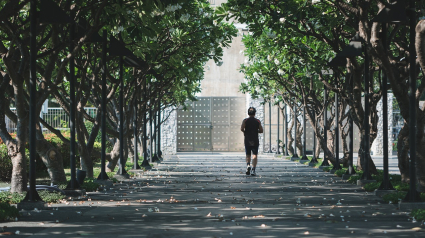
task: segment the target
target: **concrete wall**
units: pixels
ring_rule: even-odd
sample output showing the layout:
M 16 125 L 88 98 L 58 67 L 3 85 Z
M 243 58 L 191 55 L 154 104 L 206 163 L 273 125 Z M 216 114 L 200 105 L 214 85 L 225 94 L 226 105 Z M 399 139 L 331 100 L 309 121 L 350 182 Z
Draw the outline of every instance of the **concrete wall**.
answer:
M 217 66 L 213 60 L 207 62 L 204 68 L 204 79 L 201 83 L 202 92 L 196 95 L 199 96 L 211 96 L 215 97 L 226 96 L 234 96 L 241 97 L 246 96 L 239 91 L 239 87 L 242 82 L 244 82 L 244 75 L 239 72 L 240 65 L 244 62 L 244 57 L 243 53 L 244 47 L 241 41 L 242 37 L 242 29 L 239 29 L 238 37 L 235 37 L 230 45 L 231 47 L 223 49 L 223 55 L 222 59 L 223 63 L 221 66 Z
M 257 116 L 264 125 L 264 106 L 261 105 L 262 100 L 252 100 L 249 95 L 245 95 L 239 91 L 239 87 L 244 81 L 244 75 L 239 72 L 240 65 L 245 62 L 245 57 L 243 54 L 244 47 L 242 43 L 243 29 L 246 26 L 239 24 L 235 24 L 238 29 L 238 35 L 233 40 L 229 47 L 223 49 L 222 66 L 217 66 L 213 59 L 207 62 L 204 68 L 204 79 L 201 83 L 202 91 L 195 96 L 201 97 L 246 97 L 246 110 L 251 105 L 257 108 Z M 162 132 L 161 147 L 164 154 L 175 154 L 177 150 L 176 145 L 177 147 L 177 113 L 175 110 L 172 115 L 162 127 Z M 211 6 L 218 6 L 227 0 L 210 0 Z M 260 134 L 260 153 L 263 149 L 263 134 Z

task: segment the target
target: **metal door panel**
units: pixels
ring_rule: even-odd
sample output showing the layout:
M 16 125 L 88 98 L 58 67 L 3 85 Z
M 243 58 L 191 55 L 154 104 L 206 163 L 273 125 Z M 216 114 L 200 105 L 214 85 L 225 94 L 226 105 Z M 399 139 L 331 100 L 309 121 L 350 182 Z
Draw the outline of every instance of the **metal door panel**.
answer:
M 235 125 L 237 124 L 233 125 L 230 125 L 230 129 L 229 146 L 229 151 L 239 152 L 243 152 L 244 150 L 244 135 L 241 131 L 240 129 L 240 125 Z
M 177 119 L 177 123 L 180 124 L 193 124 L 193 103 L 191 102 L 187 102 L 186 105 L 187 105 L 186 108 L 188 110 L 183 110 L 183 107 L 180 107 L 178 111 Z
M 193 126 L 191 125 L 178 125 L 177 132 L 177 151 L 181 152 L 184 151 L 193 151 Z
M 213 128 L 213 138 L 212 136 L 213 150 L 216 151 L 229 151 L 229 145 L 228 147 L 229 137 L 229 126 L 227 125 L 214 125 Z
M 211 151 L 211 130 L 210 125 L 195 125 L 194 128 L 194 151 Z
M 240 131 L 240 125 L 242 121 L 246 116 L 245 109 L 245 98 L 221 97 L 199 97 L 198 101 L 186 103 L 187 107 L 186 111 L 182 110 L 184 107 L 179 108 L 177 118 L 178 128 L 177 151 L 244 151 L 243 135 Z
M 247 117 L 246 108 L 246 104 L 244 99 L 242 98 L 230 98 L 230 124 L 233 125 L 239 125 L 239 128 L 237 128 L 240 132 L 240 126 L 242 122 L 243 119 Z
M 213 125 L 228 125 L 229 123 L 229 98 L 227 97 L 217 97 L 213 98 L 212 114 L 213 116 L 212 121 Z
M 210 98 L 201 98 L 197 100 L 199 101 L 194 102 L 194 112 L 195 118 L 194 124 L 210 124 L 211 122 L 211 111 Z

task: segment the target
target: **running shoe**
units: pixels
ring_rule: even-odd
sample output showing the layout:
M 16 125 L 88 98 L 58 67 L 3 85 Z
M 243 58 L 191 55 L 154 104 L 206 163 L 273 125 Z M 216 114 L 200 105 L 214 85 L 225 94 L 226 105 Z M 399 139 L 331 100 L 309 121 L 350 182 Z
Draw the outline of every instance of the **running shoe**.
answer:
M 246 175 L 250 175 L 251 173 L 251 167 L 249 166 L 247 166 L 246 171 Z
M 255 170 L 251 170 L 250 176 L 251 175 L 252 176 L 256 176 Z

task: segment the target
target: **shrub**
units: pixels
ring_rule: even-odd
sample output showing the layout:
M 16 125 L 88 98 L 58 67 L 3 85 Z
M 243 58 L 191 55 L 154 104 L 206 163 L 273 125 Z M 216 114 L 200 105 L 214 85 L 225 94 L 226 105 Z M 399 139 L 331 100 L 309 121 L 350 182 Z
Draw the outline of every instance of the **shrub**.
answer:
M 382 197 L 384 201 L 388 203 L 389 202 L 396 204 L 405 197 L 407 193 L 405 192 L 397 192 L 395 193 L 387 194 Z
M 16 207 L 12 206 L 8 203 L 0 202 L 0 222 L 9 220 L 15 218 L 19 216 L 19 213 Z
M 378 174 L 374 175 L 372 175 L 372 178 L 377 181 L 382 182 L 383 180 L 383 170 L 377 170 Z
M 425 220 L 425 209 L 414 209 L 413 211 L 412 209 L 411 216 L 412 216 L 417 220 L 421 221 Z
M 11 181 L 12 173 L 12 163 L 10 158 L 8 155 L 7 146 L 4 144 L 0 144 L 0 181 Z
M 389 176 L 392 183 L 397 182 L 401 182 L 401 175 L 390 174 Z
M 359 180 L 363 174 L 363 171 L 356 171 L 356 175 L 352 175 L 347 181 L 353 184 L 356 184 L 357 182 L 357 180 Z
M 20 202 L 25 198 L 26 192 L 22 193 L 23 194 L 18 193 L 4 192 L 0 192 L 0 203 L 16 204 Z M 56 203 L 61 199 L 65 198 L 65 195 L 63 195 L 59 192 L 41 191 L 37 191 L 40 197 L 44 202 L 49 203 Z
M 391 181 L 392 184 L 395 189 L 401 191 L 408 191 L 410 187 L 411 186 L 407 183 L 402 183 L 401 181 L 397 182 L 393 182 Z
M 101 185 L 95 182 L 96 179 L 92 178 L 87 178 L 83 181 L 85 182 L 80 186 L 81 188 L 86 190 L 86 192 L 92 192 L 97 191 L 97 190 L 100 186 Z
M 381 182 L 372 182 L 374 183 L 369 183 L 364 185 L 363 188 L 367 191 L 369 192 L 374 191 L 379 188 L 379 187 L 381 184 Z
M 40 197 L 44 202 L 49 203 L 58 203 L 59 201 L 60 200 L 66 198 L 64 197 L 67 197 L 59 192 L 40 191 L 39 191 L 38 192 L 38 193 Z
M 25 193 L 22 194 L 18 193 L 4 192 L 0 192 L 0 203 L 16 204 L 23 200 L 25 197 Z
M 338 177 L 341 177 L 346 173 L 347 169 L 345 168 L 341 168 L 343 169 L 336 170 L 334 174 Z
M 6 145 L 0 140 L 0 181 L 10 182 L 12 174 L 12 163 L 8 153 Z M 47 133 L 49 134 L 44 134 L 44 138 L 56 148 L 62 156 L 64 168 L 69 168 L 70 164 L 70 149 L 69 145 L 63 143 L 61 139 L 52 133 Z M 37 176 L 42 176 L 40 175 L 46 176 L 47 169 L 40 157 L 36 155 L 36 166 Z M 93 149 L 99 153 L 101 152 L 101 142 L 95 142 Z M 113 145 L 107 140 L 107 146 L 106 150 L 108 154 L 113 148 Z M 92 158 L 94 164 L 100 161 L 100 157 L 93 155 Z M 69 131 L 63 131 L 62 133 L 64 137 L 69 139 L 70 136 Z M 75 151 L 76 158 L 80 157 L 79 156 L 78 150 Z M 76 162 L 76 166 L 79 166 L 80 161 L 77 159 Z M 26 153 L 28 159 L 29 154 L 28 149 Z M 28 168 L 29 170 L 29 160 L 27 160 Z M 10 135 L 14 137 L 14 133 Z
M 328 172 L 331 170 L 332 170 L 332 168 L 334 167 L 331 166 L 323 168 L 323 171 Z

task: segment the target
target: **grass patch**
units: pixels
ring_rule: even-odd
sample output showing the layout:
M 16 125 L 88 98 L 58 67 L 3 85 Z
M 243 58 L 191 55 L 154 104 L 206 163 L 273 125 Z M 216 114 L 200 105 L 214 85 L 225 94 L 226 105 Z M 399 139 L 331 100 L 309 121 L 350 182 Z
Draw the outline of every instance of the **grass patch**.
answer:
M 315 168 L 319 168 L 321 165 L 323 161 L 323 159 L 321 158 L 317 158 L 318 164 L 317 162 L 314 166 Z
M 0 202 L 0 222 L 11 220 L 13 220 L 20 215 L 19 214 L 18 209 L 13 206 L 12 206 L 8 203 L 4 202 Z

